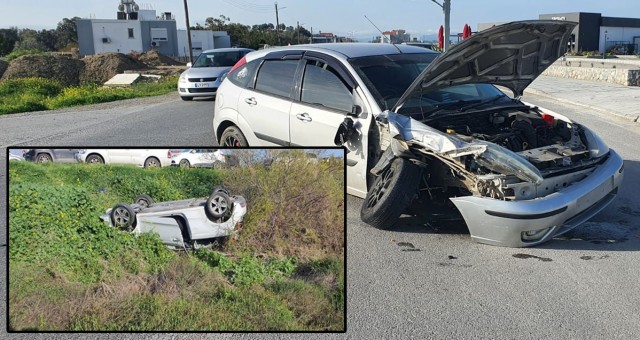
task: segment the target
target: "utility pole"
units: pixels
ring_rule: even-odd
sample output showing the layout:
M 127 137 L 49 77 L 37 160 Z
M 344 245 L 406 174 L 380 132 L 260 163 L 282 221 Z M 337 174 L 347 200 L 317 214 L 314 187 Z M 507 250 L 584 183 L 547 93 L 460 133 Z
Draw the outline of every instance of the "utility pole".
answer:
M 191 40 L 190 27 L 188 9 L 187 0 L 184 0 L 185 15 L 186 21 L 186 27 L 188 45 L 189 53 L 189 57 L 190 63 L 193 63 L 193 59 L 192 44 Z
M 279 25 L 278 5 L 278 4 L 279 3 L 275 2 L 275 6 L 276 20 L 276 33 L 278 45 L 280 45 Z
M 445 52 L 447 50 L 449 46 L 450 28 L 450 18 L 451 4 L 451 0 L 443 0 L 443 4 L 441 4 L 435 0 L 431 0 L 443 9 L 444 15 L 444 45 L 443 47 Z

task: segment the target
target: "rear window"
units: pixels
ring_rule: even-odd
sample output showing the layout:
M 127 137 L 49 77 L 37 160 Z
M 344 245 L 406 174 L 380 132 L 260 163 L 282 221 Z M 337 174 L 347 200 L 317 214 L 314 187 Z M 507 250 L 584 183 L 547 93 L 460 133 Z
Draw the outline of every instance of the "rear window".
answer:
M 392 109 L 396 103 L 416 78 L 439 54 L 437 53 L 416 53 L 414 54 L 401 54 L 369 56 L 350 59 L 349 62 L 355 69 L 375 98 L 381 109 Z
M 229 80 L 236 85 L 244 88 L 253 86 L 253 80 L 257 69 L 260 64 L 260 59 L 254 60 L 240 67 L 228 76 Z
M 221 52 L 213 52 L 201 53 L 193 64 L 192 68 L 193 67 L 197 68 L 200 67 L 231 67 L 246 54 L 250 51 L 243 50 L 237 50 L 239 51 Z
M 300 60 L 267 60 L 262 65 L 258 73 L 256 82 L 255 89 L 276 95 L 285 97 L 289 97 L 293 87 L 295 74 L 299 61 Z

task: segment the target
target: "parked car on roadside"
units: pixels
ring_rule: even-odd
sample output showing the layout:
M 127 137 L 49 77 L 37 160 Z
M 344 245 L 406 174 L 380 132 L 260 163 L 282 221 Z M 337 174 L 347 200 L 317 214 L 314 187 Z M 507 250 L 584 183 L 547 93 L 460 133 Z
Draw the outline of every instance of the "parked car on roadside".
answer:
M 152 232 L 159 234 L 161 241 L 170 247 L 179 249 L 190 248 L 197 248 L 210 246 L 222 237 L 230 236 L 242 227 L 243 218 L 247 211 L 246 199 L 238 195 L 230 195 L 229 191 L 222 186 L 217 186 L 208 198 L 195 198 L 176 201 L 154 202 L 152 198 L 145 194 L 137 196 L 132 204 L 120 203 L 109 209 L 99 219 L 118 229 L 136 234 Z
M 185 149 L 171 157 L 171 166 L 178 166 L 187 168 L 192 167 L 214 167 L 215 164 L 225 164 L 225 155 L 220 149 Z
M 275 48 L 249 53 L 235 65 L 219 89 L 214 111 L 213 126 L 216 140 L 223 146 L 293 145 L 312 146 L 335 144 L 347 147 L 347 192 L 364 199 L 360 217 L 366 222 L 381 229 L 392 229 L 411 203 L 423 202 L 424 206 L 443 206 L 459 212 L 475 241 L 494 245 L 516 247 L 537 245 L 580 225 L 606 207 L 616 195 L 623 177 L 623 161 L 592 130 L 558 113 L 531 105 L 520 100 L 525 88 L 566 51 L 567 43 L 576 22 L 535 20 L 509 23 L 485 30 L 455 45 L 443 54 L 415 46 L 383 44 L 324 44 Z M 495 86 L 511 90 L 513 98 L 506 95 Z
M 29 149 L 24 153 L 23 157 L 28 161 L 32 161 L 38 163 L 46 163 L 50 162 L 63 163 L 76 163 L 76 155 L 80 149 Z
M 25 161 L 25 158 L 19 155 L 12 153 L 10 153 L 9 156 L 9 161 Z
M 142 167 L 163 167 L 171 165 L 171 152 L 167 149 L 80 149 L 76 157 L 76 161 L 92 164 L 133 164 Z
M 224 75 L 230 70 L 233 65 L 245 55 L 254 50 L 243 48 L 221 48 L 203 51 L 193 63 L 193 65 L 187 64 L 190 67 L 180 75 L 177 87 L 181 99 L 187 101 L 191 100 L 196 97 L 215 97 L 218 88 Z

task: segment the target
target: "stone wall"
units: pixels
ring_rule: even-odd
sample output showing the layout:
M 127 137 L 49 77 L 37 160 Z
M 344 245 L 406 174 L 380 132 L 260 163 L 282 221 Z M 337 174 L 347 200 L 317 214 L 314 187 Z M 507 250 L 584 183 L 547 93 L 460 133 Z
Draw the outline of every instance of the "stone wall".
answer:
M 640 86 L 640 70 L 625 69 L 617 68 L 613 69 L 601 68 L 591 68 L 568 66 L 559 66 L 551 65 L 542 75 L 557 77 L 585 80 L 599 81 L 606 82 L 628 86 Z

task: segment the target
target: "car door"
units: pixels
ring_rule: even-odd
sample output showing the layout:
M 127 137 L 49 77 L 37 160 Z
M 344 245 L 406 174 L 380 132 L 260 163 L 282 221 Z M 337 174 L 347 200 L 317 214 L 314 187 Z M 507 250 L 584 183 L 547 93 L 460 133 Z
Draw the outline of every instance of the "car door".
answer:
M 239 119 L 244 119 L 255 135 L 263 145 L 275 145 L 288 146 L 290 142 L 289 129 L 289 114 L 291 107 L 291 98 L 293 91 L 295 78 L 299 62 L 299 59 L 283 59 L 265 60 L 259 68 L 254 86 L 243 89 L 238 102 Z
M 366 187 L 366 180 L 367 160 L 364 148 L 367 144 L 368 124 L 365 118 L 368 110 L 355 86 L 356 82 L 348 77 L 347 73 L 344 69 L 340 70 L 340 65 L 330 59 L 324 59 L 314 56 L 304 58 L 303 75 L 297 100 L 293 102 L 290 115 L 290 126 L 291 144 L 301 146 L 329 146 L 334 145 L 334 139 L 339 126 L 347 118 L 353 120 L 360 133 L 359 136 L 345 145 L 350 152 L 346 154 L 347 160 L 347 177 L 349 181 L 348 185 L 352 187 Z M 355 106 L 356 108 L 357 114 L 352 114 Z

